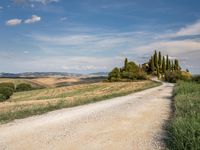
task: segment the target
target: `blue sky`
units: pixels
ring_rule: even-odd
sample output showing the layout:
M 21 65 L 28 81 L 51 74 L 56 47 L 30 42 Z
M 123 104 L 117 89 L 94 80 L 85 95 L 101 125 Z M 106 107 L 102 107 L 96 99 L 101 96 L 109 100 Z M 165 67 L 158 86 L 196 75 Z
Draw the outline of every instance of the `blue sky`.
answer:
M 125 57 L 138 63 L 142 63 L 146 61 L 151 53 L 156 49 L 162 51 L 163 54 L 168 54 L 173 58 L 179 58 L 184 69 L 187 68 L 193 73 L 200 73 L 200 1 L 196 0 L 102 0 L 5 0 L 0 0 L 0 72 L 21 72 L 44 71 L 56 71 L 80 73 L 86 73 L 104 71 L 108 71 L 115 66 L 121 66 Z

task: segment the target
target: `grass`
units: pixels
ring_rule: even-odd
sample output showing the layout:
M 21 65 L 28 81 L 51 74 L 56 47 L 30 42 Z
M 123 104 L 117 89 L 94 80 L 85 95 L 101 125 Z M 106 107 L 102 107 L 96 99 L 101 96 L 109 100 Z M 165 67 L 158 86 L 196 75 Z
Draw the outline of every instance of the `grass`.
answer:
M 100 82 L 100 83 L 81 85 L 64 87 L 60 88 L 43 89 L 39 90 L 23 92 L 15 93 L 11 99 L 9 103 L 0 104 L 0 123 L 5 123 L 16 119 L 28 117 L 33 115 L 37 115 L 41 114 L 58 109 L 76 106 L 99 101 L 115 97 L 122 96 L 138 91 L 153 87 L 160 85 L 161 84 L 156 82 L 150 81 L 141 81 L 139 82 L 128 82 L 106 83 Z
M 168 134 L 167 145 L 169 150 L 200 150 L 200 85 L 196 82 L 179 82 L 176 86 L 174 90 L 174 115 L 167 128 Z

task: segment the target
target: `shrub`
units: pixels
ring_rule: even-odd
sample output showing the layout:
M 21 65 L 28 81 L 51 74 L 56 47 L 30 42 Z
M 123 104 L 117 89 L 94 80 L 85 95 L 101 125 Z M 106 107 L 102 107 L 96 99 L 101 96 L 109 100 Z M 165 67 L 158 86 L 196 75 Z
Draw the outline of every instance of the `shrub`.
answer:
M 181 72 L 179 71 L 166 71 L 165 76 L 165 81 L 172 82 L 170 83 L 175 83 L 179 80 L 181 79 Z
M 115 67 L 117 68 L 115 68 L 110 72 L 108 76 L 108 80 L 113 81 L 118 81 L 120 78 L 120 72 L 119 68 Z
M 13 83 L 9 82 L 2 82 L 4 83 L 0 83 L 0 87 L 8 87 L 14 90 L 15 89 L 15 85 Z
M 147 78 L 147 73 L 142 70 L 140 70 L 137 74 L 137 79 L 140 80 L 146 80 Z
M 1 86 L 0 89 L 0 100 L 1 102 L 6 100 L 10 98 L 10 97 L 13 93 L 13 89 L 9 88 L 10 87 L 5 87 Z
M 170 83 L 175 83 L 179 80 L 182 80 L 186 81 L 191 80 L 191 76 L 192 77 L 190 73 L 189 72 L 181 71 L 177 71 L 179 70 L 175 71 L 167 71 L 165 74 L 165 81 L 172 82 Z
M 192 76 L 189 72 L 185 71 L 181 71 L 181 80 L 188 81 L 192 79 Z
M 192 81 L 199 83 L 200 83 L 200 75 L 196 75 L 192 77 Z
M 18 84 L 16 88 L 16 91 L 19 92 L 24 91 L 28 91 L 32 89 L 32 86 L 30 84 L 24 83 L 20 83 L 22 84 Z

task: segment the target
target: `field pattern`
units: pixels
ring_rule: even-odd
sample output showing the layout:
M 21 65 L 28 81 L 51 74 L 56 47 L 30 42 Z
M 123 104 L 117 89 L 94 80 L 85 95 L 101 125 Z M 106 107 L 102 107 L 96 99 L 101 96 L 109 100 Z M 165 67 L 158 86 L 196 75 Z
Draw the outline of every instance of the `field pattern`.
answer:
M 90 84 L 83 84 L 79 85 L 69 86 L 54 88 L 50 88 L 21 92 L 14 93 L 14 95 L 6 102 L 0 103 L 0 121 L 11 120 L 18 118 L 21 118 L 35 114 L 40 114 L 49 111 L 66 107 L 70 107 L 101 100 L 124 95 L 137 91 L 148 88 L 156 86 L 158 83 L 151 81 L 141 81 L 139 82 L 116 82 L 114 83 L 102 82 Z

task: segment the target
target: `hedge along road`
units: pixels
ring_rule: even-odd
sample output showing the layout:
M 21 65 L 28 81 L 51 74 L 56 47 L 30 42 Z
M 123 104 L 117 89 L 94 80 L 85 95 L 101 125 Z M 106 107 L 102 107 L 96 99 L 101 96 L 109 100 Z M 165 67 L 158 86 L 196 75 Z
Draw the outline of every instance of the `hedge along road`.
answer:
M 17 120 L 11 123 L 0 125 L 0 150 L 36 150 L 40 149 L 45 150 L 74 150 L 79 149 L 84 150 L 93 149 L 91 150 L 101 149 L 130 150 L 135 149 L 139 150 L 152 149 L 163 149 L 164 145 L 161 140 L 164 135 L 163 125 L 168 118 L 171 110 L 170 109 L 171 100 L 173 85 L 168 83 L 164 83 L 161 86 L 126 96 L 115 98 L 108 100 L 82 106 L 54 111 L 43 115 L 31 117 L 25 119 Z

